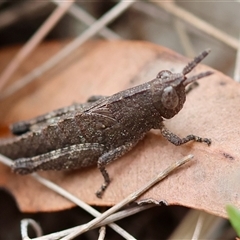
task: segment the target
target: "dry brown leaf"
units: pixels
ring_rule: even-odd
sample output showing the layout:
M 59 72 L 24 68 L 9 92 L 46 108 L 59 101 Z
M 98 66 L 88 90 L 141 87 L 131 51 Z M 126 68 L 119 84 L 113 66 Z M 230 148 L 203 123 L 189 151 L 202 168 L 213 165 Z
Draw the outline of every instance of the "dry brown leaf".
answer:
M 239 122 L 240 110 L 240 85 L 216 70 L 213 75 L 200 81 L 200 86 L 190 93 L 184 106 L 180 113 L 172 119 L 166 122 L 166 126 L 173 132 L 183 137 L 189 134 L 193 134 L 213 139 L 210 147 L 200 143 L 190 143 L 183 146 L 177 147 L 166 141 L 158 131 L 152 131 L 129 153 L 107 167 L 112 181 L 102 200 L 96 198 L 94 194 L 104 180 L 97 168 L 89 168 L 83 171 L 79 170 L 68 172 L 46 172 L 42 174 L 89 204 L 104 205 L 113 205 L 140 187 L 172 163 L 188 154 L 194 154 L 194 161 L 172 175 L 145 194 L 142 198 L 152 198 L 158 200 L 165 200 L 170 204 L 177 204 L 203 210 L 226 218 L 225 205 L 230 203 L 240 208 L 240 126 Z M 90 95 L 109 95 L 144 82 L 153 79 L 160 70 L 169 69 L 178 72 L 190 60 L 165 48 L 144 42 L 125 41 L 117 42 L 103 42 L 89 42 L 62 64 L 20 93 L 2 102 L 0 106 L 1 116 L 1 123 L 4 127 L 11 122 L 30 118 L 56 108 L 68 105 L 74 102 L 84 102 Z M 20 209 L 24 211 L 43 211 L 58 210 L 71 207 L 73 204 L 36 182 L 30 176 L 18 176 L 10 172 L 8 167 L 0 165 L 0 184 L 10 190 L 17 199 Z M 31 64 L 37 61 L 39 52 L 44 52 L 49 56 L 49 49 L 52 44 L 44 44 L 31 58 Z M 199 65 L 194 73 L 209 70 L 207 66 Z M 29 62 L 25 62 L 23 69 L 28 69 Z M 2 51 L 0 56 L 7 53 Z

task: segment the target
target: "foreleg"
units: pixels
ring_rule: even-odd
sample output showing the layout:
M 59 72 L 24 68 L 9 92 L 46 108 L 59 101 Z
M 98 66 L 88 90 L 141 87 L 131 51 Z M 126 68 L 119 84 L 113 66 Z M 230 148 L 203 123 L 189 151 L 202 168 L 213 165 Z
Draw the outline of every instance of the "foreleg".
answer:
M 184 138 L 181 138 L 176 135 L 168 130 L 162 122 L 159 128 L 164 138 L 166 138 L 168 141 L 177 146 L 181 145 L 193 140 L 194 141 L 199 142 L 203 142 L 208 144 L 209 145 L 211 144 L 211 140 L 207 138 L 203 138 L 193 135 L 189 135 Z

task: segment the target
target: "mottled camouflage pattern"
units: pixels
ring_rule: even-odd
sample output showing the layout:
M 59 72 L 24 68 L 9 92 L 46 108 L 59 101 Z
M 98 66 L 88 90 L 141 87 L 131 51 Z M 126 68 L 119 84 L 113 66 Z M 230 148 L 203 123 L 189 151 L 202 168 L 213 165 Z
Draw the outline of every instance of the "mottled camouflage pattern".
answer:
M 77 104 L 54 111 L 31 120 L 17 123 L 12 126 L 12 132 L 18 136 L 9 140 L 4 141 L 0 146 L 0 153 L 14 160 L 12 168 L 16 173 L 23 174 L 31 173 L 38 170 L 56 170 L 73 169 L 85 167 L 97 164 L 104 178 L 104 183 L 101 188 L 96 194 L 99 198 L 110 182 L 109 176 L 105 168 L 107 164 L 122 156 L 138 143 L 150 129 L 159 129 L 164 137 L 175 145 L 180 145 L 191 140 L 202 142 L 211 143 L 209 139 L 199 137 L 191 135 L 181 139 L 166 129 L 163 123 L 163 119 L 169 119 L 176 115 L 182 108 L 186 98 L 185 87 L 196 80 L 211 74 L 213 72 L 205 72 L 189 78 L 184 76 L 191 71 L 210 51 L 204 51 L 185 67 L 181 73 L 174 74 L 166 70 L 160 72 L 155 79 L 138 86 L 125 90 L 108 97 L 101 97 L 91 98 L 89 102 L 82 104 Z

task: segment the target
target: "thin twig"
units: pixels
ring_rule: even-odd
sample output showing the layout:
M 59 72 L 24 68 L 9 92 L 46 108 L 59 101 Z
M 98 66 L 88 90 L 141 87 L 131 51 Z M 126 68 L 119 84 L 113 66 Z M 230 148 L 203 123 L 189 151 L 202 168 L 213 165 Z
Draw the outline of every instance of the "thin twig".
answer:
M 184 50 L 186 56 L 193 58 L 195 56 L 196 56 L 194 49 L 188 34 L 187 31 L 186 24 L 185 24 L 177 18 L 175 19 L 174 20 L 174 26 L 178 35 L 180 42 Z M 174 5 L 176 4 L 176 2 L 175 0 L 171 0 L 167 3 Z
M 34 229 L 35 233 L 37 236 L 41 236 L 42 234 L 42 230 L 38 223 L 35 220 L 31 219 L 23 219 L 21 222 L 21 233 L 22 239 L 26 240 L 24 239 L 30 239 L 28 235 L 28 230 L 29 224 Z
M 99 235 L 98 240 L 104 240 L 105 239 L 106 231 L 106 227 L 104 226 L 100 228 L 99 231 Z
M 116 221 L 123 219 L 127 217 L 135 214 L 148 209 L 156 206 L 157 205 L 150 204 L 148 205 L 133 207 L 133 208 L 117 212 L 118 213 L 113 214 L 98 224 L 95 225 L 91 230 L 102 226 L 109 225 Z M 41 237 L 30 239 L 33 240 L 43 240 L 58 239 L 62 237 L 66 236 L 74 231 L 75 231 L 82 228 L 82 224 L 81 226 L 78 226 L 54 233 L 49 234 Z M 125 237 L 124 233 L 122 234 L 121 235 L 118 231 L 119 234 L 127 239 L 128 239 L 134 240 L 135 238 L 130 235 L 129 236 L 128 238 Z M 121 229 L 124 231 L 126 230 Z
M 76 227 L 70 230 L 70 232 L 74 233 L 69 235 L 65 239 L 71 239 L 76 236 L 90 229 L 91 229 L 99 223 L 104 219 L 121 208 L 128 203 L 133 201 L 137 198 L 144 192 L 163 179 L 167 176 L 174 170 L 192 159 L 194 155 L 189 155 L 181 160 L 175 163 L 162 172 L 155 178 L 139 190 L 130 195 L 121 202 L 104 213 L 102 215 L 94 209 L 71 194 L 57 185 L 43 178 L 36 174 L 31 174 L 31 176 L 44 185 L 58 193 L 76 204 L 92 214 L 94 216 L 99 216 L 93 220 L 89 223 L 82 226 Z M 12 161 L 6 157 L 5 157 L 0 154 L 0 161 L 4 163 L 11 167 Z M 122 237 L 125 233 L 124 237 L 127 239 L 135 239 L 130 235 L 126 231 L 122 229 L 120 230 Z M 59 233 L 50 235 L 53 236 L 57 239 L 56 234 L 59 239 L 59 234 L 65 237 L 69 230 L 65 230 Z M 121 228 L 112 222 L 109 226 L 119 233 L 116 228 Z M 49 238 L 50 234 L 47 238 L 42 237 L 37 239 L 41 240 L 46 239 L 55 239 L 53 238 Z
M 95 226 L 95 227 L 99 227 L 103 225 L 106 225 L 113 222 L 120 220 L 129 216 L 135 215 L 136 214 L 140 212 L 157 206 L 156 204 L 144 204 L 146 205 L 138 206 L 126 209 L 125 210 L 119 211 L 111 215 Z
M 193 155 L 189 155 L 179 161 L 176 162 L 162 172 L 156 177 L 140 189 L 137 191 L 131 194 L 119 203 L 108 210 L 101 215 L 102 216 L 97 217 L 88 223 L 84 225 L 83 225 L 81 229 L 73 232 L 66 237 L 62 238 L 62 240 L 69 240 L 89 230 L 94 226 L 106 218 L 120 209 L 127 204 L 133 201 L 138 198 L 138 197 L 149 189 L 157 183 L 169 175 L 172 171 L 181 166 L 189 161 L 193 158 Z
M 0 155 L 0 162 L 10 167 L 12 165 L 13 161 L 10 159 L 1 154 Z
M 239 37 L 238 48 L 236 56 L 236 60 L 234 72 L 234 76 L 233 79 L 238 82 L 240 83 L 240 34 Z
M 174 22 L 174 25 L 177 31 L 178 37 L 179 35 L 180 42 L 185 52 L 185 55 L 191 58 L 194 58 L 192 57 L 196 56 L 193 46 L 189 37 L 187 33 L 185 24 L 182 22 L 176 19 Z
M 198 240 L 203 226 L 203 222 L 204 218 L 201 212 L 200 213 L 200 214 L 198 218 L 197 223 L 195 227 L 194 232 L 192 238 L 192 240 Z
M 5 28 L 9 27 L 14 24 L 19 22 L 23 19 L 28 19 L 32 17 L 32 16 L 36 16 L 44 11 L 48 10 L 50 3 L 46 1 L 35 1 L 33 5 L 28 1 L 14 1 L 17 3 L 10 7 L 4 9 L 2 10 L 1 8 L 0 19 L 0 29 L 1 31 Z M 1 0 L 0 3 L 0 8 L 3 3 L 9 1 L 7 0 Z
M 35 173 L 31 174 L 31 176 L 36 180 L 42 184 L 55 192 L 56 192 L 64 197 L 77 205 L 92 215 L 96 217 L 101 215 L 101 213 L 96 210 L 70 193 L 64 189 L 60 187 L 56 184 L 42 177 Z M 132 236 L 123 229 L 116 224 L 112 223 L 113 224 L 109 224 L 110 227 L 124 238 L 127 239 L 134 239 Z M 6 157 L 0 154 L 0 162 L 1 162 L 8 166 L 11 166 L 13 161 Z M 65 236 L 64 231 L 59 234 L 64 234 L 59 237 Z M 47 238 L 42 238 L 45 239 L 49 239 Z
M 128 1 L 122 0 L 93 24 L 81 34 L 74 40 L 42 65 L 36 68 L 31 72 L 13 84 L 8 88 L 0 95 L 0 99 L 3 99 L 11 95 L 25 86 L 31 82 L 36 78 L 42 75 L 53 67 L 74 51 L 81 45 L 97 33 L 104 27 L 111 22 L 116 18 L 123 12 L 129 8 L 135 1 Z
M 71 15 L 80 21 L 84 22 L 85 24 L 89 26 L 95 22 L 96 20 L 95 18 L 91 16 L 91 15 L 75 4 L 72 4 L 68 11 Z M 99 36 L 100 35 L 107 39 L 121 39 L 121 37 L 117 34 L 108 28 L 106 27 L 105 27 L 99 32 Z M 62 4 L 57 0 L 51 0 L 51 2 L 52 2 L 59 5 L 60 4 Z
M 37 31 L 30 39 L 20 50 L 10 63 L 8 65 L 1 75 L 0 78 L 0 91 L 19 66 L 34 49 L 42 40 L 56 24 L 64 15 L 67 10 L 75 0 L 70 0 L 68 1 L 63 3 L 57 7 L 57 8 L 42 25 Z
M 52 190 L 63 196 L 67 199 L 71 201 L 83 209 L 88 212 L 92 215 L 96 217 L 100 216 L 102 214 L 81 200 L 64 189 L 60 187 L 56 184 L 42 177 L 35 173 L 33 174 L 31 174 L 36 180 Z M 112 223 L 114 224 L 109 224 L 109 226 L 123 237 L 126 239 L 135 239 L 123 229 L 116 224 Z
M 175 16 L 191 25 L 205 33 L 213 37 L 222 42 L 235 49 L 238 49 L 238 41 L 237 39 L 226 34 L 226 33 L 211 25 L 205 21 L 195 16 L 191 13 L 176 5 L 170 4 L 164 1 L 159 1 L 149 0 L 152 2 L 156 4 L 162 8 L 166 11 L 174 15 Z

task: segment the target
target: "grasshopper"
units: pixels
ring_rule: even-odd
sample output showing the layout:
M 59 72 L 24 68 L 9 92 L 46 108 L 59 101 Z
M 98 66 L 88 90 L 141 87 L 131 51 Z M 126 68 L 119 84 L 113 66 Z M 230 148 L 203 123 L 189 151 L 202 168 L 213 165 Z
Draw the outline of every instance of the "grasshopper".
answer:
M 160 71 L 153 80 L 117 93 L 111 96 L 104 97 L 100 96 L 91 98 L 88 102 L 81 104 L 75 104 L 68 107 L 62 108 L 38 117 L 27 121 L 18 122 L 12 126 L 12 132 L 17 136 L 5 141 L 0 144 L 0 153 L 14 160 L 12 167 L 13 171 L 19 174 L 28 174 L 40 170 L 68 170 L 97 165 L 105 181 L 95 194 L 100 198 L 110 182 L 109 175 L 105 166 L 129 152 L 151 129 L 159 129 L 164 138 L 178 146 L 191 141 L 203 142 L 210 145 L 212 140 L 192 135 L 181 138 L 168 130 L 164 125 L 164 120 L 174 117 L 182 108 L 186 99 L 186 86 L 204 77 L 211 75 L 213 72 L 209 71 L 201 73 L 191 77 L 185 77 L 200 62 L 207 56 L 210 50 L 205 50 L 183 68 L 182 73 L 173 73 L 167 70 Z

